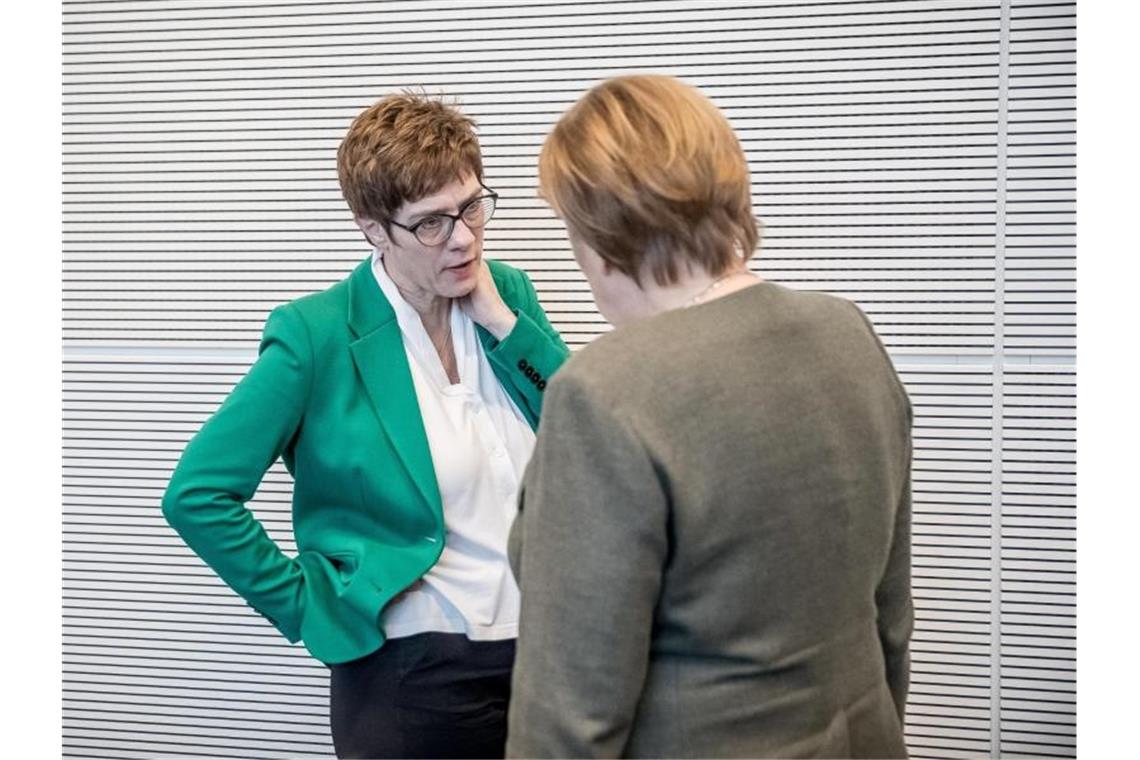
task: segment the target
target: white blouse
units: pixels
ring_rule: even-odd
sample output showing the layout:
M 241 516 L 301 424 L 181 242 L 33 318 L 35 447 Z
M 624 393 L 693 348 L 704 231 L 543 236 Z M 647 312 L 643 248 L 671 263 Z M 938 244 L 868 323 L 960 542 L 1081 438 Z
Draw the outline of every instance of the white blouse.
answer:
M 372 258 L 372 271 L 383 292 L 394 309 L 403 340 L 443 504 L 446 542 L 439 560 L 422 579 L 388 605 L 381 616 L 386 637 L 398 638 L 424 632 L 464 633 L 471 640 L 500 640 L 518 637 L 519 591 L 508 564 L 506 545 L 509 529 L 517 511 L 517 492 L 536 439 L 534 433 L 494 373 L 476 333 L 475 324 L 454 301 L 449 315 L 460 383 L 451 384 L 417 312 L 403 298 L 387 273 L 378 250 Z

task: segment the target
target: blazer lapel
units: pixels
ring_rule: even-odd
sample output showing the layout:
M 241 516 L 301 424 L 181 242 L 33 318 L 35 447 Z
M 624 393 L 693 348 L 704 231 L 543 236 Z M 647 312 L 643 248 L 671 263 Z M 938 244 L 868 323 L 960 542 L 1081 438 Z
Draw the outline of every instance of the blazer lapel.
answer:
M 350 352 L 379 422 L 391 441 L 401 461 L 432 511 L 442 519 L 442 505 L 430 450 L 422 420 L 401 333 L 394 311 L 377 284 L 371 271 L 371 260 L 367 259 L 350 275 L 349 300 L 349 327 L 357 338 L 350 343 Z

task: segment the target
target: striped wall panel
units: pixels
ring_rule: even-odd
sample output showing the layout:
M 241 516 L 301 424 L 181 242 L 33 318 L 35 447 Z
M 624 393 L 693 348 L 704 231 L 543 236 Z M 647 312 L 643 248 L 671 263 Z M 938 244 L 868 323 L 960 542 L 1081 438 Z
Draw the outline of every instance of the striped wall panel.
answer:
M 1002 755 L 1072 757 L 1075 753 L 1076 651 L 1075 375 L 1072 367 L 1043 365 L 1007 369 L 1004 379 L 1004 423 L 1001 566 L 1001 751 Z
M 327 709 L 327 668 L 287 641 L 231 591 L 179 541 L 163 520 L 157 504 L 183 445 L 248 367 L 249 359 L 213 357 L 160 360 L 151 357 L 90 357 L 65 361 L 64 590 L 64 726 L 67 754 L 87 757 L 155 757 L 173 753 L 225 757 L 331 757 Z M 279 461 L 267 474 L 250 506 L 272 537 L 288 552 L 297 551 L 291 535 L 290 479 Z
M 1075 312 L 1076 34 L 1076 3 L 1045 3 L 1020 0 L 1012 4 L 1010 38 L 1009 127 L 1006 264 L 1004 276 L 1005 298 L 1005 351 L 1012 353 L 1071 355 L 1075 350 Z
M 994 557 L 990 529 L 994 379 L 992 368 L 984 365 L 899 365 L 899 370 L 914 408 L 912 487 L 913 513 L 912 584 L 917 614 L 913 640 L 911 693 L 908 706 L 907 741 L 912 757 L 975 757 L 989 753 L 992 714 L 991 683 L 996 674 L 991 666 Z

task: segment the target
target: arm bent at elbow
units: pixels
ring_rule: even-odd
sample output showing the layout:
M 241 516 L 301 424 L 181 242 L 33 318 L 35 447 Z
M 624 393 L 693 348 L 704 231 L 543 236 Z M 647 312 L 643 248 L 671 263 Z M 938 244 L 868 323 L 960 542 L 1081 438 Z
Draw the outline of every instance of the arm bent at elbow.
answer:
M 312 363 L 307 331 L 302 321 L 287 305 L 274 311 L 267 322 L 257 361 L 185 448 L 161 502 L 164 517 L 190 548 L 257 611 L 267 617 L 291 642 L 299 640 L 303 577 L 299 564 L 280 550 L 245 505 L 253 496 L 265 472 L 287 447 L 300 425 L 311 380 Z

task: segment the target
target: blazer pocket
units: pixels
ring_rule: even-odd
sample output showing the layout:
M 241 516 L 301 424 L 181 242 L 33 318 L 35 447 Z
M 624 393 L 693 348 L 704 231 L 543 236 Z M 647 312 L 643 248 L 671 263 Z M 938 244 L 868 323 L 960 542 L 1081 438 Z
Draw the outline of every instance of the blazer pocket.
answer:
M 384 591 L 374 578 L 374 569 L 369 566 L 369 554 L 360 554 L 353 552 L 339 552 L 329 555 L 330 564 L 336 565 L 341 585 L 336 589 L 339 601 L 361 614 L 374 615 L 380 610 L 378 602 Z
M 337 576 L 341 583 L 347 586 L 352 581 L 356 574 L 359 567 L 359 558 L 355 552 L 347 551 L 342 552 L 328 553 L 325 556 L 336 571 Z
M 370 579 L 365 556 L 352 551 L 324 552 L 308 551 L 303 555 L 309 570 L 307 580 L 308 601 L 331 612 L 338 607 L 346 607 L 358 614 L 370 615 L 375 612 L 376 602 L 382 590 Z

